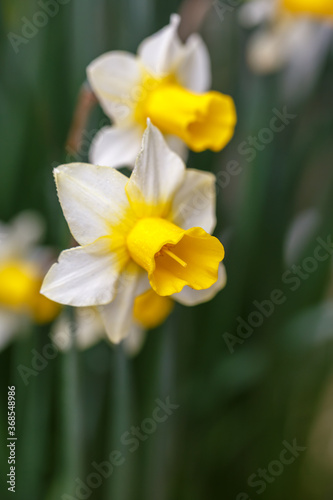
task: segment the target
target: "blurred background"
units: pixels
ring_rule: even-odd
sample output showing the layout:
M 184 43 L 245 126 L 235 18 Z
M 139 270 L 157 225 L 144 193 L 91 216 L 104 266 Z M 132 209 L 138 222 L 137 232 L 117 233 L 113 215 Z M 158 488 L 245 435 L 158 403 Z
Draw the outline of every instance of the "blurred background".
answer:
M 220 2 L 161 0 L 57 0 L 58 11 L 36 30 L 30 27 L 45 1 L 0 0 L 0 126 L 1 148 L 0 187 L 0 220 L 7 223 L 23 210 L 36 210 L 47 223 L 43 243 L 54 249 L 54 256 L 69 246 L 70 236 L 57 198 L 51 169 L 67 161 L 86 161 L 90 141 L 106 119 L 99 107 L 92 108 L 79 152 L 66 152 L 65 146 L 86 67 L 99 54 L 111 50 L 135 51 L 141 40 L 166 25 L 172 12 L 183 12 L 183 32 L 188 34 L 206 10 L 200 29 L 212 59 L 213 88 L 234 97 L 239 120 L 233 140 L 221 153 L 190 154 L 187 166 L 214 172 L 217 176 L 217 235 L 226 247 L 227 287 L 210 302 L 190 309 L 177 305 L 165 324 L 149 333 L 140 354 L 129 359 L 121 345 L 115 348 L 103 340 L 85 351 L 73 349 L 45 361 L 42 350 L 50 341 L 51 325 L 22 327 L 0 353 L 1 404 L 0 417 L 0 498 L 11 498 L 7 488 L 7 386 L 16 385 L 16 499 L 46 500 L 103 499 L 128 500 L 200 500 L 204 498 L 324 500 L 333 498 L 333 275 L 332 271 L 333 211 L 333 76 L 332 27 L 323 20 L 310 20 L 313 38 L 297 54 L 297 47 L 287 45 L 287 34 L 276 45 L 285 44 L 283 55 L 270 51 L 274 68 L 258 68 L 249 52 L 254 36 L 266 29 L 278 30 L 270 19 L 255 27 L 239 1 Z M 173 405 L 164 422 L 152 422 L 152 414 L 161 403 Z M 108 460 L 115 449 L 113 468 L 96 475 L 96 465 Z M 132 439 L 137 426 L 140 433 L 130 445 L 125 438 Z M 24 379 L 20 365 L 32 370 Z M 298 18 L 289 24 L 292 34 L 296 29 Z

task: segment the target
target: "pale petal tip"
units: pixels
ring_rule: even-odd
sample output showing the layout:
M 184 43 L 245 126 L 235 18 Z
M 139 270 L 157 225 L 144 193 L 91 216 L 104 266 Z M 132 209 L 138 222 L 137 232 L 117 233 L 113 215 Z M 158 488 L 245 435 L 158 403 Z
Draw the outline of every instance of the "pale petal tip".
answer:
M 140 152 L 137 157 L 137 160 L 140 155 L 141 155 L 142 151 L 149 147 L 149 142 L 157 140 L 158 137 L 162 138 L 162 139 L 164 143 L 164 139 L 162 134 L 158 128 L 158 127 L 154 126 L 150 119 L 151 118 L 147 118 L 147 126 L 143 134 L 141 144 L 141 148 Z M 169 150 L 169 147 L 166 143 L 166 146 Z
M 147 139 L 151 132 L 157 130 L 157 126 L 156 128 L 152 123 L 150 118 L 148 117 L 146 122 L 147 124 L 146 129 L 145 129 L 143 134 L 141 144 L 143 149 L 146 144 Z
M 55 178 L 59 175 L 65 172 L 68 166 L 73 164 L 61 164 L 63 165 L 59 165 L 53 169 L 53 174 Z

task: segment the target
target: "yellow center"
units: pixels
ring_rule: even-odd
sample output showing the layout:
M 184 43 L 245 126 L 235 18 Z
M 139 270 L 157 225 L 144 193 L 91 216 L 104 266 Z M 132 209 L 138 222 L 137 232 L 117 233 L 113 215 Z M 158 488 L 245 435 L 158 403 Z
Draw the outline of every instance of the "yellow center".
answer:
M 163 322 L 170 313 L 174 305 L 173 300 L 168 297 L 161 297 L 152 290 L 149 290 L 135 299 L 133 314 L 138 323 L 146 329 L 151 329 L 156 327 L 163 323 Z
M 294 13 L 307 14 L 322 17 L 333 17 L 333 0 L 281 0 L 284 8 Z
M 164 219 L 151 217 L 139 220 L 129 234 L 127 238 L 127 247 L 132 258 L 136 263 L 147 271 L 149 280 L 153 289 L 158 295 L 167 296 L 180 292 L 185 285 L 197 290 L 207 289 L 217 281 L 219 263 L 224 259 L 224 249 L 219 240 L 198 227 L 184 230 Z
M 189 148 L 196 152 L 200 152 L 208 149 L 219 151 L 229 142 L 233 135 L 235 126 L 237 120 L 235 106 L 232 97 L 213 91 L 202 94 L 191 92 L 178 84 L 174 77 L 155 79 L 146 75 L 142 84 L 142 93 L 138 96 L 135 111 L 135 120 L 145 128 L 147 118 L 165 134 L 176 135 L 186 143 Z
M 33 265 L 29 263 L 17 260 L 4 262 L 0 267 L 0 306 L 17 313 L 30 313 L 38 323 L 43 323 L 51 321 L 57 314 L 59 310 L 59 306 L 45 297 L 40 295 L 39 291 L 42 281 L 37 268 Z

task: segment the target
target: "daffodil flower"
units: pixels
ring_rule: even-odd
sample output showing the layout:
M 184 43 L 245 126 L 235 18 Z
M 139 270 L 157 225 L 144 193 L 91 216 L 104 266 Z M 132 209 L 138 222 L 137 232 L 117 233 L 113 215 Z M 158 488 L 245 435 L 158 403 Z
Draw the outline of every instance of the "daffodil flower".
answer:
M 25 212 L 16 217 L 11 224 L 0 224 L 0 348 L 2 348 L 30 321 L 42 324 L 53 320 L 59 311 L 59 305 L 43 297 L 39 292 L 49 259 L 49 252 L 45 249 L 36 247 L 42 233 L 42 224 L 38 216 L 30 212 Z
M 298 91 L 305 86 L 310 86 L 312 78 L 318 71 L 332 41 L 333 13 L 333 0 L 249 0 L 240 10 L 240 21 L 245 26 L 252 27 L 256 25 L 262 25 L 260 29 L 250 37 L 247 53 L 248 62 L 253 71 L 264 74 L 279 70 L 284 66 L 289 65 L 291 85 Z M 310 79 L 309 85 L 307 85 L 307 79 Z
M 161 297 L 170 297 L 188 305 L 207 300 L 224 286 L 223 271 L 218 272 L 224 257 L 224 249 L 218 239 L 210 235 L 215 226 L 215 176 L 210 173 L 187 169 L 181 159 L 167 145 L 160 131 L 148 121 L 148 126 L 143 138 L 142 147 L 130 179 L 113 168 L 83 164 L 71 164 L 58 167 L 54 171 L 60 202 L 73 236 L 81 246 L 62 252 L 58 263 L 51 268 L 43 283 L 42 293 L 57 302 L 78 307 L 98 306 L 111 341 L 117 343 L 126 337 L 131 327 L 135 298 L 152 289 Z
M 137 56 L 122 51 L 112 51 L 101 56 L 92 62 L 87 69 L 88 80 L 106 114 L 112 119 L 113 126 L 103 128 L 97 135 L 93 142 L 90 153 L 90 159 L 93 164 L 114 167 L 133 166 L 140 147 L 141 139 L 148 117 L 163 133 L 171 148 L 183 157 L 186 152 L 186 145 L 194 151 L 199 152 L 208 149 L 219 152 L 232 138 L 236 121 L 236 113 L 234 103 L 231 97 L 215 91 L 206 92 L 210 86 L 210 62 L 207 50 L 200 36 L 194 33 L 183 45 L 178 36 L 177 31 L 180 20 L 179 15 L 172 15 L 170 24 L 155 34 L 144 40 L 139 47 Z

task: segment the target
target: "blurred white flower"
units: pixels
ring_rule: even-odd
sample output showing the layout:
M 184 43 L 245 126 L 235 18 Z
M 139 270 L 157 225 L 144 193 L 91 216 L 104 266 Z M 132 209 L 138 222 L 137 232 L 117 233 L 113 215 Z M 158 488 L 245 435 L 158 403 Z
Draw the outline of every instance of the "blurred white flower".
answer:
M 249 65 L 254 72 L 262 74 L 268 74 L 284 68 L 284 84 L 286 93 L 297 97 L 308 92 L 314 83 L 323 65 L 329 49 L 332 45 L 333 33 L 333 0 L 250 0 L 239 10 L 239 17 L 242 25 L 249 28 L 258 26 L 257 30 L 250 38 L 247 49 L 247 58 Z
M 172 311 L 174 304 L 174 300 L 169 297 L 162 297 L 157 294 L 151 288 L 134 299 L 133 309 L 131 313 L 131 324 L 127 335 L 123 341 L 125 352 L 130 356 L 136 356 L 142 347 L 145 339 L 147 330 L 153 329 L 162 324 Z M 55 323 L 51 335 L 52 339 L 59 349 L 65 351 L 71 346 L 73 341 L 78 348 L 82 350 L 88 349 L 100 341 L 108 338 L 105 333 L 105 329 L 102 317 L 97 307 L 82 307 L 75 310 L 75 336 L 71 331 L 71 324 L 66 313 L 62 314 Z M 193 290 L 188 292 L 188 297 L 184 294 L 182 303 L 185 305 L 195 305 L 210 300 L 221 289 L 226 285 L 226 274 L 224 266 L 221 264 L 219 268 L 219 274 L 218 281 L 207 292 L 206 297 Z
M 42 293 L 57 302 L 78 307 L 98 306 L 110 341 L 117 343 L 128 335 L 132 327 L 135 299 L 152 289 L 161 297 L 169 296 L 181 303 L 191 305 L 210 300 L 225 284 L 225 272 L 220 263 L 224 257 L 224 249 L 218 239 L 210 235 L 216 224 L 215 210 L 216 196 L 214 174 L 187 169 L 182 161 L 167 145 L 158 129 L 149 123 L 144 136 L 141 151 L 130 179 L 114 169 L 86 164 L 69 164 L 56 168 L 54 172 L 61 205 L 73 236 L 82 246 L 63 252 L 58 263 L 51 268 L 43 283 Z M 146 306 L 139 307 L 141 323 L 152 320 Z
M 207 149 L 219 151 L 229 142 L 233 135 L 236 122 L 236 113 L 234 103 L 231 97 L 214 91 L 206 92 L 210 88 L 211 75 L 209 55 L 201 37 L 196 34 L 191 35 L 185 45 L 180 41 L 177 31 L 180 20 L 179 15 L 172 15 L 170 24 L 140 43 L 137 57 L 127 52 L 115 51 L 104 54 L 91 63 L 87 69 L 88 80 L 106 114 L 113 120 L 113 126 L 103 128 L 94 139 L 90 153 L 90 159 L 93 164 L 113 167 L 132 166 L 140 149 L 141 139 L 148 117 L 163 133 L 170 147 L 184 158 L 187 151 L 185 144 L 191 149 L 198 152 Z
M 59 305 L 43 297 L 39 292 L 46 269 L 50 261 L 50 255 L 48 249 L 36 247 L 43 233 L 43 224 L 38 215 L 31 212 L 23 212 L 13 220 L 11 224 L 0 224 L 0 348 L 4 347 L 13 337 L 31 321 L 38 323 L 46 323 L 52 320 L 59 313 Z

